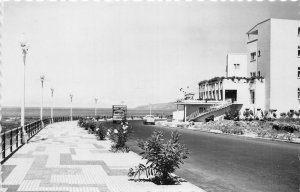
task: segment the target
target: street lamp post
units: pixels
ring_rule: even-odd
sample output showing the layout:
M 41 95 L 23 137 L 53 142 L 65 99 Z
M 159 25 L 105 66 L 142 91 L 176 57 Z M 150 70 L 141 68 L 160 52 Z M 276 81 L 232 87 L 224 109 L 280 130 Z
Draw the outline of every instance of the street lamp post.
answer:
M 29 46 L 24 36 L 25 35 L 23 35 L 20 41 L 20 45 L 22 50 L 23 60 L 23 87 L 22 85 L 23 91 L 21 110 L 21 124 L 23 136 L 22 139 L 22 143 L 25 144 L 27 142 L 28 138 L 27 134 L 25 130 L 25 90 L 26 68 L 26 57 L 28 52 Z
M 54 88 L 51 88 L 51 121 L 53 124 L 53 100 Z
M 42 123 L 42 127 L 44 127 L 43 118 L 43 88 L 45 77 L 46 76 L 42 75 L 40 77 L 42 87 L 41 92 L 41 104 L 40 115 L 40 119 Z
M 97 106 L 98 98 L 93 99 L 95 100 L 95 118 L 97 115 Z
M 72 94 L 70 94 L 71 107 L 70 108 L 70 117 L 71 121 L 73 121 L 72 108 L 72 102 L 74 95 Z

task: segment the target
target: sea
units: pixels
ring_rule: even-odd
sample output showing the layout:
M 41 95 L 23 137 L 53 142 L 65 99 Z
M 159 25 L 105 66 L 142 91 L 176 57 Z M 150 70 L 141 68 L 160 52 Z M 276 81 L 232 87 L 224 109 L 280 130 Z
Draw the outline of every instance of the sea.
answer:
M 20 117 L 21 112 L 21 108 L 19 107 L 3 107 L 1 111 L 3 119 L 4 118 L 16 118 Z M 94 116 L 95 112 L 95 108 L 73 108 L 72 110 L 73 116 Z M 39 117 L 40 115 L 40 108 L 36 107 L 28 107 L 26 108 L 25 109 L 25 117 Z M 128 117 L 129 116 L 144 116 L 149 114 L 150 112 L 149 110 L 131 109 L 129 108 L 127 112 Z M 70 108 L 53 108 L 53 116 L 69 116 L 70 114 Z M 110 108 L 98 108 L 97 111 L 97 116 L 111 116 L 112 114 L 112 109 Z M 160 115 L 167 116 L 168 116 L 172 114 L 173 110 L 152 110 L 151 113 L 153 115 L 162 116 Z M 51 109 L 49 108 L 43 108 L 43 116 L 46 117 L 50 117 L 51 113 Z

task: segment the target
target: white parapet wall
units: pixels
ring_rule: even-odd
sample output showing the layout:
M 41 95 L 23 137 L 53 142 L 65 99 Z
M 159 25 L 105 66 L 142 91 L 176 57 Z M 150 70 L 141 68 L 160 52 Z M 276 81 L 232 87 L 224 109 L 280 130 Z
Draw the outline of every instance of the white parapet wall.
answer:
M 173 120 L 176 121 L 183 121 L 184 119 L 184 111 L 174 111 L 173 114 Z

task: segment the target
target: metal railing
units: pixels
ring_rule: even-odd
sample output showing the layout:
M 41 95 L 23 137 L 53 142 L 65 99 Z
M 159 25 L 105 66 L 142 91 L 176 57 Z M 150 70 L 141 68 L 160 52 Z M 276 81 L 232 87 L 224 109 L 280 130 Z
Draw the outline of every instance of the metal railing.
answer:
M 219 105 L 213 105 L 204 110 L 205 111 L 200 112 L 200 110 L 198 110 L 192 113 L 188 116 L 186 118 L 187 121 L 190 121 L 195 119 L 210 112 L 219 110 L 229 106 L 233 104 L 229 101 L 229 100 L 224 103 Z
M 13 129 L 12 129 L 2 133 L 0 133 L 2 150 L 0 153 L 0 161 L 2 165 L 11 155 L 12 155 L 21 147 L 25 144 L 22 141 L 23 136 L 22 127 L 18 127 Z M 25 125 L 24 129 L 28 136 L 28 141 L 33 137 L 41 130 L 46 126 L 49 124 L 53 123 L 66 121 L 70 121 L 72 119 L 68 116 L 64 116 L 62 117 L 47 118 L 45 119 L 36 121 Z M 78 120 L 79 118 L 78 116 L 74 117 L 73 115 L 73 120 Z

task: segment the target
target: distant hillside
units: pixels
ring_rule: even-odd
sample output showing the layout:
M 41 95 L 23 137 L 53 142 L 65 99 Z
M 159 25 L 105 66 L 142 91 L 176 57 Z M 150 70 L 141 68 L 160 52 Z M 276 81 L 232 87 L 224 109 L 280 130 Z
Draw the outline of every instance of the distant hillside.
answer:
M 176 105 L 174 103 L 168 102 L 170 103 L 165 103 L 151 104 L 151 106 L 152 110 L 176 110 Z M 139 106 L 133 109 L 144 110 L 149 110 L 149 105 L 141 105 L 143 106 Z

